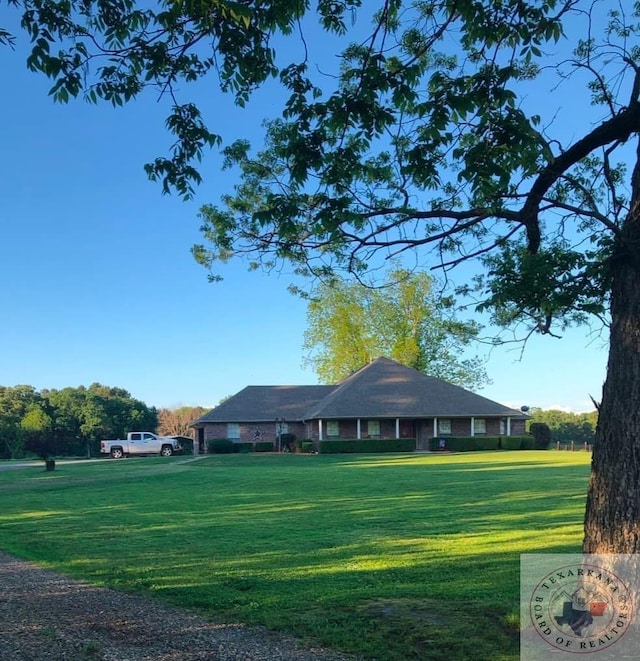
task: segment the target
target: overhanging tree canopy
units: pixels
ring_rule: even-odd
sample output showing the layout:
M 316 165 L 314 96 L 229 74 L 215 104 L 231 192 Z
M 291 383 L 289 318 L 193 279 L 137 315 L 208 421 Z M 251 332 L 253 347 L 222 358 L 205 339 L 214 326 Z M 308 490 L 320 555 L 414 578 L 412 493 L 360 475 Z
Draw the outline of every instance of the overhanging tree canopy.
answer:
M 47 0 L 5 0 L 20 11 L 22 27 L 31 39 L 32 49 L 27 61 L 29 69 L 43 73 L 54 81 L 50 93 L 57 102 L 65 103 L 79 95 L 92 104 L 105 101 L 115 106 L 130 102 L 146 92 L 169 101 L 170 109 L 165 126 L 175 139 L 168 156 L 161 156 L 144 166 L 150 178 L 162 182 L 163 192 L 175 191 L 189 199 L 202 177 L 194 164 L 201 160 L 206 149 L 220 143 L 220 136 L 203 121 L 201 109 L 190 98 L 188 84 L 212 74 L 223 91 L 232 93 L 237 103 L 243 106 L 255 88 L 278 73 L 272 41 L 275 34 L 290 35 L 308 9 L 308 3 L 289 0 L 236 1 L 230 0 L 163 0 L 141 4 L 133 0 L 70 0 L 66 3 Z M 317 0 L 317 15 L 325 30 L 340 33 L 346 30 L 345 15 L 362 0 Z M 0 25 L 0 45 L 13 46 L 15 35 Z
M 506 325 L 525 323 L 526 332 L 553 333 L 571 323 L 611 315 L 611 353 L 601 406 L 585 525 L 585 552 L 637 552 L 640 548 L 640 468 L 635 460 L 640 448 L 640 165 L 630 141 L 640 132 L 640 50 L 637 46 L 640 4 L 625 14 L 616 3 L 548 2 L 384 2 L 368 38 L 343 50 L 340 76 L 328 93 L 302 67 L 285 73 L 291 93 L 283 118 L 269 123 L 264 148 L 255 154 L 246 141 L 227 148 L 227 166 L 240 168 L 241 184 L 217 206 L 203 208 L 204 230 L 209 243 L 195 252 L 205 265 L 244 254 L 257 263 L 293 262 L 302 273 L 330 277 L 342 270 L 361 276 L 382 260 L 409 253 L 445 271 L 477 258 L 485 269 L 474 283 L 482 298 L 479 308 L 492 310 L 496 322 Z M 549 92 L 549 117 L 530 111 L 527 95 L 532 79 L 552 75 L 565 84 L 579 71 L 582 97 L 575 91 L 575 115 L 571 139 L 555 132 L 553 95 Z M 579 122 L 582 111 L 592 103 L 597 109 L 596 121 Z
M 226 149 L 227 166 L 240 168 L 241 184 L 220 205 L 202 209 L 206 242 L 194 252 L 205 265 L 243 254 L 254 264 L 290 261 L 304 274 L 330 276 L 342 269 L 360 276 L 392 255 L 417 254 L 446 271 L 474 257 L 483 260 L 485 278 L 477 283 L 484 304 L 504 325 L 524 320 L 531 332 L 549 333 L 591 315 L 611 315 L 611 353 L 601 406 L 585 526 L 585 551 L 640 551 L 640 468 L 635 460 L 640 450 L 640 172 L 636 141 L 640 128 L 640 5 L 578 0 L 440 0 L 426 1 L 378 0 L 371 30 L 365 34 L 358 23 L 355 40 L 342 51 L 338 75 L 320 75 L 311 57 L 282 66 L 279 76 L 288 94 L 281 118 L 268 124 L 264 147 L 256 154 L 244 140 Z M 151 83 L 172 93 L 176 79 L 198 79 L 218 64 L 223 86 L 235 91 L 239 102 L 276 69 L 270 38 L 277 32 L 290 33 L 310 10 L 307 2 L 263 1 L 161 4 L 153 9 L 137 9 L 131 0 L 55 3 L 38 0 L 12 0 L 27 11 L 24 24 L 36 40 L 30 66 L 53 76 L 58 99 L 87 90 L 89 100 L 127 101 Z M 199 175 L 191 165 L 216 138 L 204 125 L 197 106 L 177 103 L 167 125 L 177 137 L 173 155 L 149 165 L 149 174 L 186 195 Z M 572 86 L 574 109 L 571 136 L 556 128 L 553 92 L 535 112 L 530 106 L 530 82 L 542 77 Z M 323 28 L 348 32 L 345 14 L 360 1 L 324 2 L 316 7 Z M 107 60 L 95 79 L 80 76 L 97 58 Z M 63 54 L 50 55 L 50 44 L 61 40 L 69 46 Z M 596 115 L 583 113 L 594 103 Z

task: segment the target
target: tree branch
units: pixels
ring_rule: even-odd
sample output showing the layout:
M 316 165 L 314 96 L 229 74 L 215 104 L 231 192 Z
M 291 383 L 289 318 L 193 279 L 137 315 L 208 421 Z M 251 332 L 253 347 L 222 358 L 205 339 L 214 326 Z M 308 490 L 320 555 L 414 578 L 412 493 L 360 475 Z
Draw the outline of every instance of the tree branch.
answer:
M 551 162 L 539 175 L 531 189 L 521 212 L 521 222 L 526 226 L 529 252 L 534 253 L 540 248 L 541 234 L 538 215 L 539 211 L 539 206 L 549 188 L 570 168 L 595 150 L 612 142 L 625 142 L 634 133 L 640 131 L 640 103 L 636 100 L 615 116 L 603 123 L 582 139 L 577 142 L 570 148 Z

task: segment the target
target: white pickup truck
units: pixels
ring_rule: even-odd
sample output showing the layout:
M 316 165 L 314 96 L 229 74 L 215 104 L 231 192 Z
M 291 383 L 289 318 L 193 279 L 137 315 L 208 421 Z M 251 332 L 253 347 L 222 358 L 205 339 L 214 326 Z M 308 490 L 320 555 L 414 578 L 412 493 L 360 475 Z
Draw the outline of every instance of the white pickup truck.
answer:
M 183 448 L 180 442 L 176 439 L 172 437 L 162 437 L 150 432 L 129 432 L 126 439 L 108 440 L 102 440 L 100 444 L 100 452 L 104 455 L 110 455 L 113 459 L 118 459 L 124 456 L 150 454 L 159 454 L 167 457 L 177 453 L 183 453 Z

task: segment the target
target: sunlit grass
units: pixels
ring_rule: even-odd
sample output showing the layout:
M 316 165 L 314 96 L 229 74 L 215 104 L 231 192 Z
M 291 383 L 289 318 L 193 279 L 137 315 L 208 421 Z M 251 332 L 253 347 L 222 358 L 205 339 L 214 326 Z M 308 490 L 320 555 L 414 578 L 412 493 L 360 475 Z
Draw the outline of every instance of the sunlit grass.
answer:
M 221 620 L 258 623 L 377 659 L 518 659 L 517 625 L 519 553 L 579 551 L 590 456 L 585 453 L 504 452 L 450 455 L 352 456 L 242 455 L 211 456 L 186 464 L 183 458 L 145 458 L 59 466 L 53 474 L 34 469 L 0 472 L 0 548 L 96 583 L 151 595 Z

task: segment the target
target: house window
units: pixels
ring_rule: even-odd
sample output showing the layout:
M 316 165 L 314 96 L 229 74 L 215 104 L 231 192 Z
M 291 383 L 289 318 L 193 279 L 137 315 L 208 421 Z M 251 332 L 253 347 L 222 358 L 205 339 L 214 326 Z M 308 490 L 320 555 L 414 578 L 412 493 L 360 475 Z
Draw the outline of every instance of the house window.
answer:
M 451 419 L 438 419 L 438 426 L 439 434 L 444 435 L 451 435 Z
M 369 437 L 380 437 L 380 422 L 377 420 L 369 420 L 367 423 L 367 433 Z
M 499 434 L 501 435 L 505 435 L 506 433 L 506 422 L 504 418 L 502 418 L 500 419 Z
M 484 419 L 475 419 L 474 422 L 474 433 L 477 434 L 486 434 L 486 420 Z
M 227 438 L 231 440 L 240 440 L 240 425 L 237 423 L 227 423 Z
M 329 420 L 326 424 L 326 431 L 327 437 L 339 437 L 339 425 L 338 421 Z

